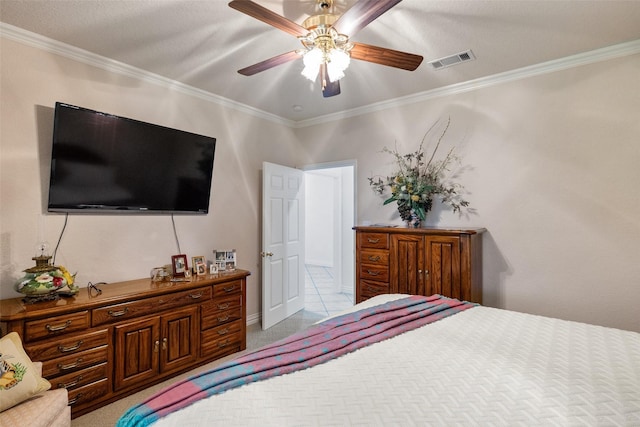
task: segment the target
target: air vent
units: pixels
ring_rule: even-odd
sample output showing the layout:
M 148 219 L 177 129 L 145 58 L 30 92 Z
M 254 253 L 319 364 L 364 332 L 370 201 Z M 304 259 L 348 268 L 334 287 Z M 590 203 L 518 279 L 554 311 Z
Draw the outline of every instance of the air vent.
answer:
M 464 62 L 474 60 L 475 56 L 471 50 L 468 50 L 457 54 L 442 58 L 429 62 L 430 65 L 435 69 L 439 69 L 444 68 Z

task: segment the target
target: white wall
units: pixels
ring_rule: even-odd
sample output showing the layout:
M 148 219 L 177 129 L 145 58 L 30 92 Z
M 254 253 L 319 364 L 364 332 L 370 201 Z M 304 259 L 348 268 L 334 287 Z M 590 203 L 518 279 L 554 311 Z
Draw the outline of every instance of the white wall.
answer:
M 427 220 L 427 225 L 487 227 L 484 237 L 484 304 L 491 306 L 640 331 L 640 248 L 640 119 L 640 55 L 629 56 L 433 99 L 414 104 L 295 130 L 307 156 L 315 162 L 327 162 L 352 158 L 358 161 L 358 221 L 389 222 L 401 224 L 394 205 L 382 206 L 382 199 L 370 190 L 366 177 L 392 172 L 390 156 L 379 152 L 385 146 L 393 147 L 396 140 L 402 152 L 415 151 L 423 134 L 436 120 L 451 117 L 452 125 L 445 140 L 449 146 L 455 143 L 464 166 L 459 178 L 476 213 L 460 217 L 437 206 Z
M 54 103 L 59 101 L 215 137 L 217 142 L 210 210 L 207 216 L 176 216 L 175 221 L 182 251 L 189 257 L 199 255 L 211 258 L 213 249 L 237 249 L 239 266 L 252 272 L 248 282 L 247 314 L 254 315 L 260 311 L 259 229 L 262 161 L 268 161 L 288 165 L 295 165 L 296 141 L 291 130 L 286 127 L 226 108 L 207 100 L 141 80 L 122 76 L 0 37 L 2 52 L 0 90 L 2 94 L 0 111 L 0 298 L 18 296 L 12 285 L 24 269 L 32 266 L 36 243 L 44 236 L 53 250 L 62 229 L 65 215 L 46 213 L 46 205 Z M 134 216 L 71 215 L 55 260 L 77 274 L 78 285 L 85 286 L 88 281 L 118 281 L 147 277 L 151 268 L 169 263 L 177 251 L 170 216 Z M 139 167 L 154 167 L 151 163 Z
M 335 194 L 334 185 L 335 177 L 324 173 L 320 171 L 310 171 L 305 173 L 305 195 L 306 199 L 305 206 L 305 264 L 333 267 L 334 243 L 334 198 Z

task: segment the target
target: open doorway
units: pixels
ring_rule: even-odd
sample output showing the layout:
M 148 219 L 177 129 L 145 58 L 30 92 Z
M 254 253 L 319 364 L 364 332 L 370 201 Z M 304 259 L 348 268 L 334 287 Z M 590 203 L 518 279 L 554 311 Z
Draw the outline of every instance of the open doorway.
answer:
M 354 302 L 354 234 L 352 228 L 355 222 L 355 160 L 346 162 L 318 164 L 305 167 L 305 309 L 326 317 L 353 306 Z

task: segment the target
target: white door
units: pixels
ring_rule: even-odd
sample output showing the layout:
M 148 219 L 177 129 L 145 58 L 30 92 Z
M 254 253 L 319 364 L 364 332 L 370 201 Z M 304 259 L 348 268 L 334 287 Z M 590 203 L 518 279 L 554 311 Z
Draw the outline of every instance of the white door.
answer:
M 263 162 L 263 172 L 262 269 L 262 328 L 266 329 L 304 308 L 304 173 L 300 170 L 270 163 Z

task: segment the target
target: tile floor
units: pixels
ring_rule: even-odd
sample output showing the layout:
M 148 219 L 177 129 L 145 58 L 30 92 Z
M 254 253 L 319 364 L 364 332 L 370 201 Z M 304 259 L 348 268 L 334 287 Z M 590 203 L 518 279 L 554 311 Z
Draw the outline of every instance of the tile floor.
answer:
M 328 316 L 354 306 L 354 297 L 353 293 L 336 292 L 333 281 L 332 268 L 320 266 L 309 265 L 305 265 L 305 311 L 319 314 L 322 316 Z

